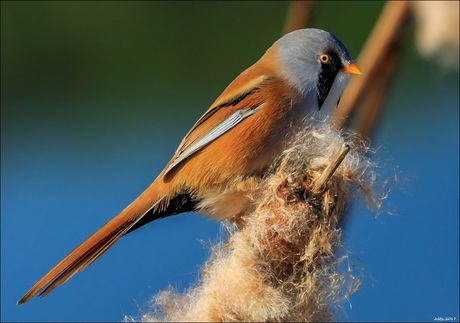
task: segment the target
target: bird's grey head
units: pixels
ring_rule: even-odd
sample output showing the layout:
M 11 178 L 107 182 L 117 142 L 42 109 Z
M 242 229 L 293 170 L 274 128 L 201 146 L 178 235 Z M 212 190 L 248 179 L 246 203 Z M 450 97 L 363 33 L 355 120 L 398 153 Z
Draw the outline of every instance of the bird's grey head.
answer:
M 307 102 L 309 106 L 316 105 L 316 110 L 321 109 L 329 115 L 337 104 L 344 89 L 349 79 L 349 74 L 360 74 L 359 70 L 354 64 L 348 51 L 344 45 L 333 35 L 323 30 L 310 28 L 297 30 L 287 34 L 278 40 L 275 44 L 278 56 L 283 67 L 282 72 L 287 80 L 293 86 L 300 92 Z M 351 65 L 354 68 L 347 70 Z

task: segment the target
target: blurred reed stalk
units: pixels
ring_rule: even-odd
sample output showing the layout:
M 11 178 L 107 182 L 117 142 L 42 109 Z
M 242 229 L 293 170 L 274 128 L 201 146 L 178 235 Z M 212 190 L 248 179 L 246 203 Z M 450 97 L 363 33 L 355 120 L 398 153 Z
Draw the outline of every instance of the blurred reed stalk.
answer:
M 402 51 L 402 41 L 407 31 L 406 27 L 410 11 L 409 1 L 388 1 L 385 5 L 376 24 L 373 29 L 360 54 L 357 60 L 357 63 L 364 73 L 359 77 L 352 78 L 347 88 L 342 97 L 339 107 L 334 115 L 336 121 L 335 125 L 338 129 L 344 127 L 348 116 L 354 115 L 353 125 L 353 129 L 358 133 L 364 137 L 371 137 L 374 129 L 379 117 L 385 101 L 385 96 L 388 90 Z
M 286 34 L 295 30 L 300 29 L 306 28 L 309 24 L 310 18 L 313 11 L 315 7 L 315 1 L 291 1 L 289 5 L 285 22 L 283 29 L 283 34 Z

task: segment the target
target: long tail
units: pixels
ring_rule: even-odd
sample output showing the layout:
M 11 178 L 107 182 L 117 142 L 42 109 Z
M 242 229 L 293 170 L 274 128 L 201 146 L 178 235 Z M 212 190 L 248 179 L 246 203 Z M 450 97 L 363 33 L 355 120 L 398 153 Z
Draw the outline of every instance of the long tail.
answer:
M 98 258 L 126 233 L 146 223 L 171 214 L 165 214 L 164 210 L 156 212 L 158 204 L 165 198 L 158 196 L 154 182 L 136 199 L 121 212 L 84 241 L 58 263 L 47 273 L 31 287 L 17 303 L 19 305 L 28 301 L 40 292 L 39 297 L 45 296 L 58 286 L 64 283 L 76 273 L 84 269 Z M 144 217 L 149 219 L 144 219 L 142 224 L 139 224 Z

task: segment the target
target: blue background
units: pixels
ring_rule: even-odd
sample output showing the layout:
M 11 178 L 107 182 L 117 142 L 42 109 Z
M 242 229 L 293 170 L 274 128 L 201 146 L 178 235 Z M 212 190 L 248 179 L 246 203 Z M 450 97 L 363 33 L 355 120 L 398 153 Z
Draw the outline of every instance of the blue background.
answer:
M 214 99 L 236 75 L 255 61 L 280 35 L 287 7 L 286 2 L 62 2 L 1 2 L 1 321 L 121 321 L 124 315 L 140 315 L 149 297 L 171 285 L 182 291 L 193 283 L 208 254 L 209 246 L 219 238 L 219 224 L 194 214 L 184 214 L 153 223 L 122 239 L 98 261 L 43 299 L 35 299 L 20 307 L 14 304 L 36 280 L 79 243 L 132 201 L 156 176 L 170 158 L 183 136 Z M 433 62 L 420 58 L 415 50 L 413 36 L 408 34 L 404 53 L 373 140 L 379 171 L 383 178 L 398 178 L 383 206 L 384 212 L 377 216 L 358 204 L 350 210 L 343 241 L 351 262 L 360 268 L 363 285 L 344 307 L 349 321 L 432 321 L 437 317 L 459 317 L 459 71 L 444 71 Z M 314 15 L 313 26 L 326 29 L 337 35 L 356 57 L 382 6 L 382 2 L 327 2 L 319 6 Z

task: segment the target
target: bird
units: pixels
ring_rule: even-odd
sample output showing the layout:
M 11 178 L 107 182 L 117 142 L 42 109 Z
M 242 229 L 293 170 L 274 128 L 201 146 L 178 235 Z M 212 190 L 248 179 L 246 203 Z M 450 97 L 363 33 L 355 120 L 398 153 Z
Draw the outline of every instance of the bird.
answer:
M 196 122 L 182 140 L 173 156 L 156 178 L 137 198 L 67 255 L 32 286 L 18 301 L 18 305 L 25 303 L 38 294 L 43 297 L 95 261 L 123 236 L 152 221 L 180 213 L 195 211 L 216 220 L 230 220 L 235 219 L 249 209 L 252 202 L 248 193 L 255 189 L 267 173 L 275 160 L 282 153 L 285 143 L 305 126 L 305 120 L 317 120 L 308 116 L 321 116 L 327 119 L 338 104 L 343 91 L 352 74 L 359 75 L 361 71 L 342 42 L 329 32 L 319 29 L 307 28 L 293 31 L 276 40 L 256 62 L 236 77 L 225 89 L 209 108 Z

